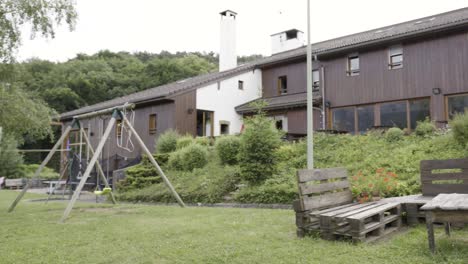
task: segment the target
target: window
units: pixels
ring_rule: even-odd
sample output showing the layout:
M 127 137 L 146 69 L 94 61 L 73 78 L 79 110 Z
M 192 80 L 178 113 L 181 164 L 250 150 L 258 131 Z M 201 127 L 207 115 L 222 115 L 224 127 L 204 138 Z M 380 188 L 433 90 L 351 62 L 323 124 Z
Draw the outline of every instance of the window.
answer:
M 197 136 L 203 137 L 204 136 L 209 137 L 213 136 L 214 131 L 213 130 L 213 126 L 214 112 L 211 111 L 197 110 Z
M 238 89 L 240 90 L 244 90 L 244 82 L 241 80 L 239 80 L 238 83 Z
M 395 69 L 402 68 L 403 66 L 403 50 L 401 45 L 397 46 L 395 46 L 390 48 L 389 51 L 389 65 L 388 63 L 389 69 Z
M 230 122 L 228 121 L 220 121 L 220 134 L 223 135 L 228 135 L 229 133 L 229 128 Z
M 312 79 L 313 87 L 313 91 L 318 91 L 320 86 L 320 75 L 319 70 L 313 70 L 312 73 Z
M 374 105 L 369 105 L 365 106 L 359 106 L 355 109 L 357 109 L 357 115 L 358 119 L 357 122 L 358 128 L 358 132 L 362 134 L 366 132 L 373 127 L 374 127 Z
M 357 55 L 352 55 L 348 57 L 348 63 L 347 68 L 348 68 L 347 72 L 348 76 L 355 76 L 359 75 L 360 69 L 359 60 L 359 56 Z
M 278 94 L 281 95 L 287 94 L 287 76 L 280 76 L 278 79 Z
M 288 130 L 287 117 L 283 115 L 279 115 L 277 116 L 272 116 L 271 118 L 274 120 L 275 126 L 278 130 L 281 130 L 287 132 Z
M 460 113 L 464 113 L 468 107 L 468 94 L 463 94 L 465 95 L 459 95 L 451 96 L 447 97 L 447 118 L 452 119 L 456 114 Z
M 350 132 L 350 133 L 354 133 L 355 131 L 355 111 L 354 107 L 351 107 L 347 108 L 333 109 L 332 116 L 332 126 L 334 130 Z
M 409 101 L 410 115 L 410 127 L 411 129 L 415 129 L 418 121 L 424 121 L 425 119 L 430 117 L 430 99 L 420 99 L 422 100 L 417 100 Z
M 299 33 L 295 30 L 290 30 L 285 32 L 286 34 L 286 39 L 288 40 L 292 39 L 297 38 L 297 33 Z
M 408 116 L 407 115 L 407 104 L 406 100 L 401 102 L 394 102 L 381 104 L 380 108 L 381 126 L 394 127 L 398 127 L 402 129 L 407 128 L 408 125 L 407 120 Z
M 116 120 L 116 135 L 117 137 L 121 137 L 122 135 L 122 120 Z
M 157 130 L 157 114 L 150 114 L 149 117 L 149 133 L 151 134 L 155 134 Z

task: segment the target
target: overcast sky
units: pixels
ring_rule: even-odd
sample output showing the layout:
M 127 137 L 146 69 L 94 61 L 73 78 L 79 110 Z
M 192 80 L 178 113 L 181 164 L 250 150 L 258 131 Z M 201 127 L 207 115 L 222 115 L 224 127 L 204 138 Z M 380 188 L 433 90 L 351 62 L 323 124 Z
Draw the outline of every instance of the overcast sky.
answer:
M 37 57 L 54 61 L 64 61 L 73 57 L 78 53 L 91 54 L 103 49 L 133 52 L 138 51 L 159 52 L 164 49 L 171 52 L 182 51 L 219 51 L 219 32 L 220 12 L 229 9 L 237 12 L 237 50 L 239 55 L 260 54 L 271 55 L 270 38 L 271 34 L 294 28 L 306 31 L 306 0 L 146 0 L 77 0 L 78 21 L 75 31 L 69 32 L 66 26 L 58 28 L 55 39 L 49 40 L 38 38 L 31 40 L 28 31 L 24 30 L 23 44 L 18 53 L 18 58 L 22 60 L 32 57 Z M 468 0 L 393 0 L 389 1 L 375 0 L 312 0 L 312 43 L 328 39 L 448 11 L 468 6 Z

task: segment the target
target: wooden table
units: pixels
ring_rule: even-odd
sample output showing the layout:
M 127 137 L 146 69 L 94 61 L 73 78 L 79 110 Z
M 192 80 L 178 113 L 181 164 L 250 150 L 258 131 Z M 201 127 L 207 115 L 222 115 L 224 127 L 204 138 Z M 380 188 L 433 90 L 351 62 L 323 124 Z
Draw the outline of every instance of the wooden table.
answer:
M 421 210 L 424 210 L 426 214 L 426 222 L 428 234 L 428 238 L 429 246 L 431 252 L 435 252 L 435 243 L 433 225 L 434 222 L 441 222 L 445 224 L 445 231 L 448 236 L 450 236 L 450 223 L 453 222 L 465 223 L 468 222 L 468 194 L 458 194 L 455 193 L 451 194 L 439 194 L 432 200 L 425 205 L 421 207 Z

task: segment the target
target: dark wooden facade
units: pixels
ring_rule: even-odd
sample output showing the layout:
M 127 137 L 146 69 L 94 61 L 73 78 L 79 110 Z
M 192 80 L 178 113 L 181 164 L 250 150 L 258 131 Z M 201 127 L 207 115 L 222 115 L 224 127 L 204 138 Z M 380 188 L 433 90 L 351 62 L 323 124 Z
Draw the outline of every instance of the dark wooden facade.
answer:
M 326 102 L 326 120 L 327 128 L 333 128 L 332 111 L 347 107 L 372 106 L 374 110 L 373 126 L 381 126 L 385 123 L 380 114 L 380 105 L 389 102 L 402 101 L 407 100 L 408 109 L 412 100 L 425 99 L 430 103 L 430 119 L 440 124 L 447 122 L 447 96 L 458 94 L 468 93 L 468 30 L 448 33 L 439 33 L 435 36 L 415 39 L 411 39 L 360 50 L 350 50 L 338 54 L 318 56 L 318 61 L 314 61 L 314 69 L 320 69 L 320 87 L 324 92 L 323 102 Z M 288 86 L 288 93 L 306 92 L 306 62 L 304 56 L 301 62 L 297 60 L 270 65 L 263 69 L 263 97 L 278 96 L 277 81 L 280 76 L 287 76 Z M 403 67 L 396 69 L 389 69 L 389 49 L 394 45 L 401 45 L 403 50 Z M 347 72 L 348 68 L 347 62 L 349 54 L 358 54 L 360 62 L 360 71 L 358 76 L 348 76 Z M 292 128 L 299 128 L 305 124 L 305 114 L 301 118 L 299 113 L 293 113 L 288 121 L 288 126 Z M 408 110 L 408 128 L 411 127 Z M 356 120 L 356 130 L 358 125 Z

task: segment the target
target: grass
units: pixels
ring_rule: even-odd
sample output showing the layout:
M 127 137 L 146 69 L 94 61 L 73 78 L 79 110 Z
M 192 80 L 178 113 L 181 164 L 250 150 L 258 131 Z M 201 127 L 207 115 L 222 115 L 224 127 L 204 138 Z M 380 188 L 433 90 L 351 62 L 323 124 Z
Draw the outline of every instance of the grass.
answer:
M 0 264 L 11 263 L 341 263 L 468 263 L 468 230 L 454 230 L 452 238 L 446 238 L 441 228 L 436 229 L 436 241 L 438 252 L 433 256 L 428 252 L 426 232 L 423 225 L 393 236 L 389 240 L 370 245 L 366 244 L 353 245 L 346 242 L 331 242 L 312 237 L 301 239 L 296 238 L 295 231 L 294 217 L 292 210 L 202 208 L 183 208 L 168 206 L 121 205 L 116 206 L 78 203 L 70 218 L 65 224 L 58 224 L 58 220 L 62 214 L 66 203 L 54 202 L 47 205 L 41 202 L 34 203 L 23 200 L 12 214 L 7 214 L 6 210 L 18 192 L 1 190 L 0 195 Z M 36 198 L 37 195 L 27 194 L 26 199 Z

